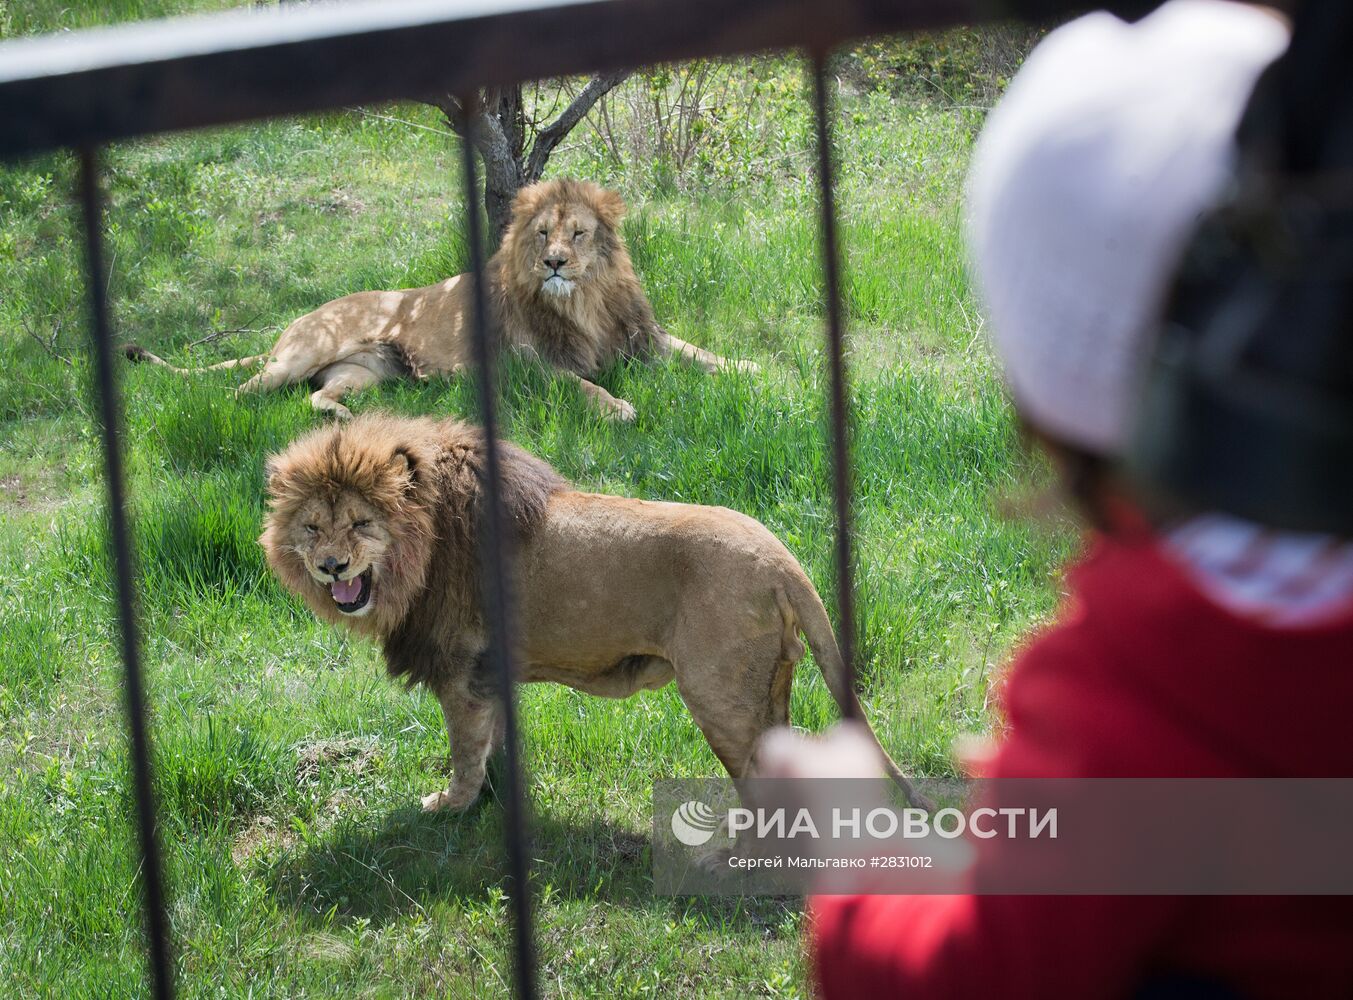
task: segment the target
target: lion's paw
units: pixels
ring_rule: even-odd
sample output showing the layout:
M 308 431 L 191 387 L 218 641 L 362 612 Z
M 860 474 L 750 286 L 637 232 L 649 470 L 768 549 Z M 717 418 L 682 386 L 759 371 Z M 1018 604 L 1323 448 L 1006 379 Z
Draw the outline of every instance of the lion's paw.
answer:
M 463 788 L 458 789 L 454 787 L 448 790 L 441 790 L 422 797 L 421 802 L 422 810 L 429 813 L 443 811 L 458 812 L 467 809 L 478 797 L 479 789 L 467 790 Z
M 705 874 L 712 875 L 724 875 L 730 871 L 730 860 L 738 855 L 735 847 L 728 846 L 711 849 L 698 855 L 695 860 L 695 867 Z
M 755 362 L 747 360 L 740 360 L 732 363 L 732 366 L 736 371 L 749 374 L 759 374 L 761 370 L 760 365 Z
M 637 416 L 637 411 L 631 403 L 622 399 L 613 399 L 606 403 L 604 413 L 607 419 L 618 422 L 633 422 Z

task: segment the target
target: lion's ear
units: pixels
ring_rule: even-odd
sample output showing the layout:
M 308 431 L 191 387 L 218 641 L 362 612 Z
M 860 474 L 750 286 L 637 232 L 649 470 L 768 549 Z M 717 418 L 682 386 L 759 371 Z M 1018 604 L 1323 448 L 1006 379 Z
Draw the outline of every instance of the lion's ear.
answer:
M 618 230 L 620 223 L 627 211 L 627 207 L 622 197 L 614 191 L 600 187 L 595 194 L 593 207 L 599 218 L 612 230 Z
M 397 473 L 405 476 L 412 485 L 417 482 L 419 461 L 411 450 L 401 447 L 396 448 L 392 456 L 391 462 Z
M 276 480 L 280 470 L 280 464 L 277 455 L 267 457 L 264 463 L 263 470 L 265 490 L 270 494 L 275 494 L 277 484 Z

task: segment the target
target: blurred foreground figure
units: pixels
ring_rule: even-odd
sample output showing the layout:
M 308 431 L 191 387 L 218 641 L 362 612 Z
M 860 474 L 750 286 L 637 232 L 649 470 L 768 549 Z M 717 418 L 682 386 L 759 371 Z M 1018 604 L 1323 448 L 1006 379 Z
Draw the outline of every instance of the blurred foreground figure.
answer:
M 1008 672 L 1001 697 L 1008 729 L 978 771 L 991 778 L 1353 776 L 1353 742 L 1347 738 L 1347 707 L 1353 700 L 1353 546 L 1332 537 L 1281 533 L 1216 513 L 1150 517 L 1134 501 L 1120 474 L 1145 364 L 1181 254 L 1201 216 L 1222 197 L 1233 169 L 1235 127 L 1259 73 L 1286 47 L 1287 29 L 1268 13 L 1220 0 L 1177 0 L 1132 26 L 1098 13 L 1056 30 L 1034 51 L 993 114 L 977 148 L 970 178 L 969 236 L 976 275 L 1013 402 L 1034 439 L 1051 456 L 1064 491 L 1088 524 L 1086 554 L 1069 572 L 1066 597 L 1056 622 L 1025 645 Z M 811 952 L 817 986 L 824 997 L 1353 996 L 1353 903 L 1336 897 L 957 896 L 821 896 L 811 901 Z M 848 734 L 819 746 L 779 732 L 763 747 L 763 768 L 773 776 L 868 776 L 877 773 L 862 749 L 844 761 Z M 984 840 L 975 867 L 996 863 Z

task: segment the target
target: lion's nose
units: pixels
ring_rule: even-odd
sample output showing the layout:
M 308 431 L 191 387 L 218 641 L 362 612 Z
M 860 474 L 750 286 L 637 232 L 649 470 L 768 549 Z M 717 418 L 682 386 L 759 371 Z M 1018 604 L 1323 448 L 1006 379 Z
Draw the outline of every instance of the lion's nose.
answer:
M 553 258 L 545 258 L 544 263 L 549 267 L 556 271 L 557 271 L 569 262 L 567 257 L 555 257 Z
M 333 576 L 337 577 L 348 567 L 349 561 L 340 562 L 334 557 L 331 556 L 324 559 L 320 565 L 321 569 Z

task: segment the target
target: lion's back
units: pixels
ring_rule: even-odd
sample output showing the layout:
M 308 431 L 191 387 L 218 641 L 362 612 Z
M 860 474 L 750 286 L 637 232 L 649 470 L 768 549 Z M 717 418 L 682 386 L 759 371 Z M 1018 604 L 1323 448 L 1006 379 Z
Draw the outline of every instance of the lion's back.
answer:
M 550 504 L 548 521 L 556 544 L 567 550 L 580 565 L 598 557 L 616 565 L 635 566 L 646 577 L 670 576 L 680 585 L 696 580 L 711 581 L 723 576 L 760 575 L 772 583 L 786 573 L 797 575 L 803 573 L 795 557 L 765 525 L 748 515 L 723 507 L 644 500 L 568 491 L 555 497 Z

